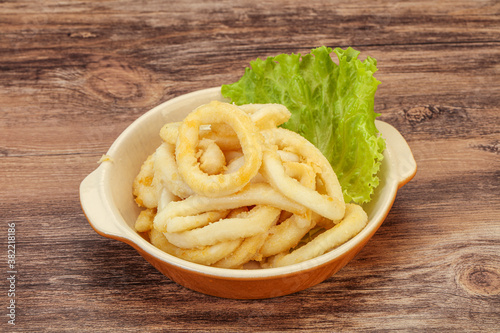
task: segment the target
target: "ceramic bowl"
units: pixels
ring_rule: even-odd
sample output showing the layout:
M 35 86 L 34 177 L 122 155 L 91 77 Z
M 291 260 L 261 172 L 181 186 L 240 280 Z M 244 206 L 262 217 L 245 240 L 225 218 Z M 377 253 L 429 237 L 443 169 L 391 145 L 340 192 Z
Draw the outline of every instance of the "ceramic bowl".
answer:
M 219 297 L 241 299 L 259 299 L 275 297 L 293 293 L 313 286 L 332 276 L 356 256 L 378 229 L 388 214 L 395 199 L 397 190 L 413 178 L 416 172 L 416 163 L 408 145 L 397 129 L 386 123 L 376 120 L 376 126 L 386 140 L 387 146 L 379 175 L 380 183 L 370 204 L 363 206 L 369 217 L 369 223 L 358 235 L 339 247 L 318 257 L 301 263 L 279 268 L 238 270 L 210 267 L 189 262 L 163 252 L 148 242 L 134 230 L 135 221 L 140 211 L 135 202 L 132 193 L 132 183 L 143 162 L 160 144 L 159 130 L 165 122 L 180 121 L 195 108 L 212 100 L 224 100 L 220 92 L 220 86 L 187 94 L 168 101 L 154 108 L 136 120 L 117 138 L 108 151 L 109 161 L 105 161 L 82 181 L 80 188 L 80 196 L 82 208 L 90 224 L 97 233 L 105 237 L 125 242 L 133 247 L 151 264 L 170 279 L 192 290 Z

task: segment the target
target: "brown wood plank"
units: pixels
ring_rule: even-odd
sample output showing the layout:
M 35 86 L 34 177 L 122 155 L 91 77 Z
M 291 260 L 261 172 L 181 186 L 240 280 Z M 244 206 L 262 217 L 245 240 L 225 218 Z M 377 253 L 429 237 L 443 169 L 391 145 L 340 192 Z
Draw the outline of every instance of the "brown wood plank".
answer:
M 0 332 L 13 328 L 18 332 L 117 331 L 328 331 L 423 331 L 496 332 L 500 326 L 500 95 L 500 5 L 498 1 L 365 1 L 281 0 L 260 3 L 246 0 L 198 1 L 37 1 L 0 1 L 0 224 L 4 233 L 0 244 L 6 249 L 8 223 L 16 223 L 17 264 L 16 327 L 7 324 L 7 289 L 2 290 Z M 288 52 L 306 52 L 319 45 L 353 47 L 378 60 L 377 78 L 382 82 L 377 92 L 375 107 L 381 119 L 395 126 L 407 140 L 419 165 L 416 177 L 399 191 L 391 213 L 375 236 L 353 261 L 324 283 L 295 294 L 274 299 L 250 301 L 220 299 L 187 290 L 160 274 L 129 245 L 101 237 L 88 225 L 79 203 L 78 186 L 115 139 L 135 119 L 158 104 L 185 93 L 236 81 L 252 59 Z M 0 262 L 0 279 L 6 279 L 6 259 Z

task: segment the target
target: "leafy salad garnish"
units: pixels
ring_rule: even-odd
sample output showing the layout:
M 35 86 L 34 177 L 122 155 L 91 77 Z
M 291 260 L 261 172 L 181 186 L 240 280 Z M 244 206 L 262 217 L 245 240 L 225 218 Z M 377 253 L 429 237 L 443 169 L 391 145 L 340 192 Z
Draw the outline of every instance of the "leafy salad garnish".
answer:
M 238 105 L 253 103 L 277 103 L 285 105 L 292 114 L 290 120 L 281 126 L 300 134 L 320 149 L 331 164 L 342 186 L 345 202 L 366 203 L 379 183 L 378 173 L 386 144 L 375 126 L 375 118 L 380 115 L 374 112 L 374 97 L 379 81 L 372 76 L 377 70 L 375 58 L 368 57 L 363 61 L 358 60 L 359 51 L 349 48 L 345 49 L 335 48 L 334 52 L 338 58 L 338 65 L 333 61 L 330 55 L 333 49 L 322 46 L 305 55 L 297 54 L 282 54 L 262 60 L 258 59 L 250 62 L 251 68 L 247 67 L 243 76 L 237 82 L 221 86 L 222 95 Z

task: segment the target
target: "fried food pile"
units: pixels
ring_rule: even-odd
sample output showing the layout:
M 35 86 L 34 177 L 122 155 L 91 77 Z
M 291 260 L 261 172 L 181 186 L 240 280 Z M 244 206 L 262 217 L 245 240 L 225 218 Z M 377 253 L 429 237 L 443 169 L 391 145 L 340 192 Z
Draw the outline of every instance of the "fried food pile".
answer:
M 367 224 L 367 215 L 359 205 L 344 202 L 342 190 L 330 164 L 317 148 L 297 133 L 278 127 L 290 118 L 289 110 L 281 104 L 251 104 L 239 106 L 218 101 L 214 101 L 196 108 L 181 122 L 165 124 L 159 133 L 163 141 L 156 151 L 146 159 L 133 183 L 133 194 L 138 205 L 143 208 L 135 224 L 136 230 L 148 236 L 151 243 L 160 249 L 179 258 L 200 264 L 224 268 L 244 268 L 257 265 L 262 268 L 278 267 L 298 263 L 318 256 L 346 242 L 360 232 Z

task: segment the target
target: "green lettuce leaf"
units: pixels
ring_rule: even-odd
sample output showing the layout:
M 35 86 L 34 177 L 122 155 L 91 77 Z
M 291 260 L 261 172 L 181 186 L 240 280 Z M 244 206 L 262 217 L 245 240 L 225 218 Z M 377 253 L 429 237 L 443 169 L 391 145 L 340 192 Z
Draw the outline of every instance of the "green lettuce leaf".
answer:
M 260 59 L 250 62 L 251 68 L 246 68 L 245 73 L 236 83 L 221 86 L 222 95 L 238 105 L 253 103 L 277 103 L 285 105 L 292 113 L 290 120 L 281 126 L 300 134 L 320 149 L 331 164 L 341 184 L 346 202 L 364 203 L 370 201 L 372 192 L 379 184 L 378 172 L 385 147 L 385 141 L 380 137 L 374 121 L 379 114 L 374 112 L 374 96 L 379 82 L 373 75 L 377 69 L 375 59 L 370 57 L 363 61 L 358 60 L 359 52 L 351 48 L 343 49 L 337 47 L 334 51 L 338 59 L 338 64 L 333 61 L 330 55 L 333 49 L 323 46 L 312 50 L 310 54 L 282 54 L 262 60 Z

